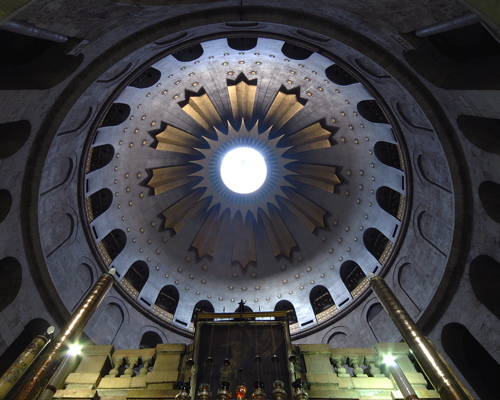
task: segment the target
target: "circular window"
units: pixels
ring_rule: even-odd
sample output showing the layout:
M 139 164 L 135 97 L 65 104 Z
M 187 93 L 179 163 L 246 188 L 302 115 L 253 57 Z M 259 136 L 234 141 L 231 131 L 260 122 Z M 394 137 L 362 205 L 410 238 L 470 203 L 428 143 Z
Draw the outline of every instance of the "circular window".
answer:
M 239 147 L 229 151 L 223 158 L 220 169 L 221 177 L 224 184 L 232 191 L 241 194 L 248 194 L 257 191 L 264 184 L 267 174 L 267 166 L 263 156 L 255 149 L 248 147 Z

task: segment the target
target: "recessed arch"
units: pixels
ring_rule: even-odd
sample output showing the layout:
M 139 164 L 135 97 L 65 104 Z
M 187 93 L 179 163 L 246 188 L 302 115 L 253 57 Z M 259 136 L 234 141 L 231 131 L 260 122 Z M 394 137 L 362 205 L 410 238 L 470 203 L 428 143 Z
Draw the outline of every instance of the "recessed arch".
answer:
M 126 281 L 137 293 L 140 293 L 142 289 L 147 281 L 149 277 L 149 269 L 147 263 L 141 260 L 136 260 L 130 267 L 125 275 L 122 279 Z
M 203 48 L 201 44 L 197 44 L 181 50 L 177 52 L 172 54 L 174 58 L 176 58 L 178 61 L 185 62 L 193 61 L 200 57 L 203 53 L 204 52 Z
M 153 331 L 148 331 L 143 334 L 143 335 L 140 341 L 139 348 L 140 349 L 156 348 L 157 345 L 163 343 L 162 339 L 158 333 Z
M 344 284 L 354 299 L 368 286 L 368 281 L 366 275 L 358 264 L 352 260 L 348 260 L 341 265 L 339 274 Z M 359 286 L 362 285 L 362 287 Z
M 478 191 L 478 194 L 482 205 L 484 209 L 488 216 L 496 222 L 500 224 L 500 184 L 492 181 L 485 181 L 480 184 Z
M 126 244 L 126 236 L 125 232 L 119 229 L 114 229 L 99 242 L 98 246 L 101 254 L 104 258 L 108 266 L 121 252 L 124 248 Z
M 313 53 L 313 51 L 309 50 L 297 45 L 286 42 L 285 42 L 281 50 L 284 55 L 289 58 L 296 60 L 304 60 L 310 57 Z
M 103 188 L 89 196 L 86 200 L 87 204 L 87 211 L 88 217 L 90 222 L 97 218 L 101 215 L 108 210 L 112 203 L 113 199 L 113 194 L 109 188 Z
M 116 126 L 124 122 L 129 116 L 131 111 L 131 107 L 127 104 L 121 103 L 113 103 L 106 114 L 100 126 L 103 127 Z
M 286 300 L 281 300 L 275 305 L 274 310 L 275 311 L 284 311 L 287 313 L 287 317 L 290 324 L 297 323 L 298 321 L 295 309 L 293 305 L 290 301 Z
M 0 223 L 3 222 L 9 213 L 12 205 L 12 197 L 10 192 L 6 189 L 1 189 L 0 192 Z
M 374 123 L 380 123 L 387 124 L 389 123 L 378 103 L 374 100 L 361 100 L 357 105 L 357 109 L 360 115 L 367 120 Z
M 404 195 L 386 186 L 382 186 L 377 189 L 376 194 L 376 198 L 377 202 L 382 209 L 395 218 L 401 221 L 402 220 L 404 205 Z
M 399 341 L 399 333 L 396 328 L 394 324 L 380 303 L 375 303 L 370 306 L 366 315 L 366 319 L 368 324 L 378 343 L 383 343 L 395 342 Z
M 478 116 L 465 115 L 461 115 L 456 119 L 460 130 L 462 131 L 469 141 L 482 150 L 491 153 L 500 155 L 500 119 L 482 117 Z
M 176 287 L 172 285 L 165 285 L 160 291 L 155 302 L 155 306 L 156 306 L 162 309 L 173 316 L 177 308 L 179 301 L 179 293 Z
M 88 157 L 86 169 L 86 173 L 92 172 L 102 168 L 109 164 L 113 157 L 115 153 L 113 145 L 108 144 L 104 144 L 106 145 L 96 146 L 91 148 Z
M 14 301 L 18 294 L 22 283 L 22 268 L 18 260 L 13 257 L 6 257 L 0 260 L 0 311 L 2 311 Z
M 379 161 L 386 165 L 399 170 L 404 170 L 404 166 L 401 151 L 398 145 L 384 141 L 380 141 L 375 144 L 374 149 L 375 155 Z
M 363 235 L 363 241 L 366 248 L 382 265 L 384 265 L 390 252 L 392 249 L 393 243 L 381 232 L 375 228 L 368 228 Z
M 22 120 L 6 123 L 0 123 L 0 159 L 8 158 L 14 154 L 22 147 L 29 137 L 31 132 L 31 123 L 26 120 Z
M 451 323 L 444 326 L 441 335 L 441 339 L 444 350 L 467 381 L 476 393 L 480 399 L 492 399 L 497 398 L 498 388 L 496 383 L 500 374 L 500 366 L 484 347 L 477 340 L 469 331 L 466 327 L 458 323 Z
M 246 51 L 252 49 L 257 46 L 258 38 L 248 37 L 237 37 L 235 38 L 228 38 L 227 41 L 229 47 L 235 50 L 244 51 Z
M 359 81 L 355 78 L 347 71 L 338 64 L 333 64 L 324 71 L 329 80 L 339 85 L 344 86 L 350 85 L 358 82 Z
M 477 299 L 500 320 L 500 263 L 486 255 L 480 255 L 471 262 L 469 273 L 471 286 Z
M 140 88 L 147 88 L 152 86 L 160 80 L 161 76 L 161 72 L 154 67 L 150 67 L 144 71 L 131 82 L 129 86 Z

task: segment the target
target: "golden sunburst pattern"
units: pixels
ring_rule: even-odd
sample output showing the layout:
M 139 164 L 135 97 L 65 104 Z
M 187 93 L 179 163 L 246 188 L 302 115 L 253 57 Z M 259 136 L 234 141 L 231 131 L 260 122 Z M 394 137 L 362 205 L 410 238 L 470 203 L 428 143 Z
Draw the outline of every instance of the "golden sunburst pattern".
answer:
M 205 92 L 190 96 L 182 107 L 183 111 L 203 128 L 201 137 L 169 125 L 157 135 L 157 150 L 180 153 L 192 157 L 186 164 L 153 169 L 148 185 L 154 189 L 155 196 L 187 184 L 190 188 L 188 194 L 164 211 L 165 227 L 178 234 L 188 221 L 199 213 L 205 213 L 204 221 L 191 244 L 197 251 L 199 257 L 208 256 L 215 257 L 218 242 L 232 241 L 232 263 L 238 263 L 244 268 L 251 262 L 257 262 L 256 234 L 259 229 L 264 230 L 275 258 L 281 256 L 289 257 L 297 243 L 282 217 L 285 212 L 292 214 L 311 232 L 324 226 L 324 219 L 327 211 L 307 198 L 305 187 L 312 186 L 333 193 L 335 185 L 340 184 L 335 165 L 315 165 L 301 160 L 308 151 L 330 148 L 332 132 L 325 130 L 319 121 L 297 131 L 281 129 L 305 107 L 305 102 L 295 94 L 278 91 L 267 110 L 261 115 L 255 115 L 255 102 L 258 85 L 243 81 L 227 85 L 231 111 L 230 115 L 220 115 L 210 97 Z M 222 158 L 229 150 L 241 146 L 252 147 L 263 155 L 269 171 L 264 185 L 254 193 L 242 195 L 233 192 L 226 187 L 220 178 L 220 166 Z

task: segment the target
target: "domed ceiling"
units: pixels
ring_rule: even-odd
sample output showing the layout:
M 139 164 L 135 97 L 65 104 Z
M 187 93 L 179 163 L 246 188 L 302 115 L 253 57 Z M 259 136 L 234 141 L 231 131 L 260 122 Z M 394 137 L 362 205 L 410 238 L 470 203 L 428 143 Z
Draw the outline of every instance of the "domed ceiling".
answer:
M 291 310 L 292 333 L 305 332 L 314 325 L 330 323 L 352 307 L 368 288 L 368 273 L 386 274 L 404 238 L 412 183 L 407 160 L 409 153 L 419 155 L 420 142 L 432 132 L 425 117 L 402 86 L 377 64 L 341 43 L 302 31 L 302 41 L 284 35 L 241 32 L 224 37 L 193 39 L 180 46 L 169 47 L 176 39 L 159 40 L 133 54 L 103 74 L 75 104 L 62 123 L 50 149 L 47 162 L 57 162 L 63 175 L 69 161 L 70 171 L 61 184 L 55 184 L 57 172 L 44 172 L 41 185 L 40 220 L 54 207 L 56 193 L 72 173 L 73 165 L 81 165 L 79 186 L 70 185 L 64 195 L 80 197 L 78 213 L 73 206 L 65 216 L 77 227 L 80 213 L 88 243 L 75 242 L 70 253 L 83 256 L 88 245 L 103 268 L 115 267 L 122 292 L 150 317 L 178 331 L 189 332 L 194 311 L 233 312 L 241 300 L 253 311 Z M 221 176 L 221 164 L 228 151 L 243 147 L 259 151 L 267 172 L 260 187 L 250 193 L 238 193 Z M 44 253 L 52 275 L 61 269 L 51 252 Z M 42 236 L 42 248 L 54 248 L 53 238 Z M 425 135 L 416 136 L 407 132 L 423 128 Z M 306 42 L 319 41 L 327 52 Z M 442 157 L 440 146 L 430 150 Z M 287 32 L 285 27 L 274 26 L 274 30 Z M 66 241 L 74 240 L 71 231 Z

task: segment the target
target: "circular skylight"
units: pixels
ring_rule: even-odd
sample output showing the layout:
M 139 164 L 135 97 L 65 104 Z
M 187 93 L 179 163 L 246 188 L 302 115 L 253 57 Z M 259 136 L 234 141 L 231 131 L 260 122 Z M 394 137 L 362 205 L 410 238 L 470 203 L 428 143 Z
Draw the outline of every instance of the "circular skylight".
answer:
M 255 149 L 248 147 L 238 147 L 228 152 L 224 157 L 222 161 L 220 171 L 222 180 L 227 187 L 232 191 L 241 194 L 248 194 L 254 192 L 260 188 L 265 181 L 267 174 L 267 167 L 263 156 Z

